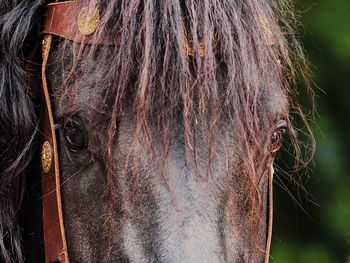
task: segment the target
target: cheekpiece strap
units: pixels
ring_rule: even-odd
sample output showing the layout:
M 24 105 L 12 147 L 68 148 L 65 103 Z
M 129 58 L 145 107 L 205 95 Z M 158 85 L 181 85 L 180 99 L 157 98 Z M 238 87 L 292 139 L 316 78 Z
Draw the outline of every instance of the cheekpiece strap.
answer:
M 57 143 L 57 139 L 55 129 L 53 113 L 49 91 L 46 80 L 46 66 L 50 50 L 52 39 L 52 35 L 45 35 L 43 41 L 42 56 L 43 54 L 42 69 L 42 89 L 44 96 L 44 100 L 43 113 L 41 125 L 41 157 L 42 179 L 42 193 L 43 215 L 43 227 L 45 250 L 45 263 L 69 263 L 63 218 L 62 205 L 61 200 L 59 163 Z

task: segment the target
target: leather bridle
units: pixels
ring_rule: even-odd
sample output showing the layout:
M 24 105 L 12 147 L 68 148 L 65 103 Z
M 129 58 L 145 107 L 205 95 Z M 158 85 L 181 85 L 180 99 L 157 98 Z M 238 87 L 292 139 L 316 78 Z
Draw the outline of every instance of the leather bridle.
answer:
M 99 28 L 99 9 L 83 7 L 79 1 L 69 1 L 49 4 L 46 9 L 42 30 L 43 38 L 41 75 L 42 79 L 42 91 L 44 95 L 45 104 L 42 118 L 41 129 L 42 133 L 41 146 L 42 185 L 43 207 L 43 226 L 45 250 L 45 263 L 69 263 L 61 199 L 59 161 L 56 132 L 55 131 L 54 117 L 50 94 L 46 79 L 46 67 L 52 43 L 53 36 L 58 36 L 82 44 L 111 45 L 117 44 L 108 36 L 108 30 L 104 28 Z M 265 263 L 269 263 L 269 257 L 272 233 L 273 201 L 272 191 L 273 189 L 273 167 L 269 174 L 269 201 L 268 222 L 267 241 L 265 257 Z M 191 47 L 185 46 L 185 52 L 190 55 L 194 53 Z M 93 36 L 97 30 L 100 34 L 98 38 Z
M 42 89 L 45 101 L 44 111 L 42 121 L 42 148 L 41 152 L 42 172 L 43 218 L 43 226 L 45 250 L 45 262 L 49 263 L 56 262 L 69 263 L 68 253 L 63 218 L 62 203 L 61 201 L 59 159 L 53 112 L 49 90 L 46 79 L 46 67 L 51 47 L 53 36 L 57 36 L 71 40 L 78 43 L 87 44 L 109 45 L 111 43 L 108 38 L 101 38 L 100 43 L 93 42 L 93 26 L 98 26 L 97 21 L 87 20 L 85 10 L 78 1 L 69 1 L 49 4 L 47 7 L 42 28 L 43 39 L 42 58 L 42 66 L 41 70 L 42 76 Z
M 273 163 L 272 161 L 270 168 L 268 178 L 268 210 L 267 217 L 268 215 L 267 238 L 265 252 L 265 258 L 264 263 L 268 263 L 270 258 L 270 252 L 272 240 L 273 219 L 273 180 L 274 172 Z

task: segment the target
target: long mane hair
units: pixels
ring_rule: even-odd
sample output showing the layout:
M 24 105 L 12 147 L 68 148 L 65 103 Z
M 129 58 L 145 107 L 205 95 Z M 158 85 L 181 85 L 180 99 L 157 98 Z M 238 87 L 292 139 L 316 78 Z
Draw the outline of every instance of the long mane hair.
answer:
M 137 158 L 138 148 L 146 145 L 152 153 L 155 134 L 161 138 L 163 149 L 169 149 L 169 131 L 174 123 L 181 122 L 187 155 L 196 168 L 196 146 L 192 136 L 199 118 L 207 131 L 208 173 L 211 161 L 215 156 L 214 136 L 218 129 L 227 130 L 230 122 L 234 121 L 237 132 L 242 175 L 247 192 L 247 206 L 250 214 L 256 214 L 259 196 L 258 185 L 262 170 L 262 151 L 269 139 L 273 120 L 269 119 L 267 111 L 259 98 L 270 95 L 271 87 L 281 87 L 288 98 L 290 111 L 305 119 L 297 102 L 298 91 L 296 85 L 297 76 L 308 71 L 302 49 L 294 34 L 297 23 L 291 1 L 221 0 L 134 0 L 126 1 L 114 0 L 108 1 L 84 0 L 86 5 L 98 5 L 101 12 L 101 24 L 106 25 L 114 36 L 116 45 L 106 50 L 94 45 L 81 46 L 77 44 L 71 45 L 67 39 L 60 42 L 58 51 L 62 60 L 67 51 L 74 55 L 74 62 L 69 77 L 77 75 L 82 71 L 91 71 L 95 65 L 111 60 L 110 68 L 104 76 L 96 75 L 96 82 L 103 80 L 113 84 L 108 86 L 107 94 L 113 94 L 113 99 L 108 134 L 111 143 L 117 131 L 117 122 L 122 116 L 126 105 L 132 105 L 137 125 L 135 130 L 133 143 L 130 149 L 130 158 Z M 0 5 L 1 54 L 0 67 L 0 146 L 0 256 L 5 262 L 22 261 L 19 229 L 16 218 L 18 191 L 14 191 L 15 182 L 23 177 L 35 153 L 37 118 L 35 104 L 28 89 L 29 76 L 25 66 L 29 48 L 33 45 L 32 30 L 40 25 L 40 19 L 45 0 L 25 1 L 4 0 Z M 70 94 L 73 100 L 77 91 L 67 85 L 62 87 L 62 94 Z M 111 170 L 108 174 L 111 198 L 116 199 Z M 294 139 L 296 159 L 299 159 L 300 147 Z M 112 153 L 110 148 L 105 159 L 108 168 Z M 291 117 L 287 114 L 286 119 L 292 128 Z M 103 31 L 95 33 L 96 38 L 102 37 Z M 83 53 L 89 54 L 81 61 L 79 56 Z M 167 151 L 163 150 L 163 159 L 167 159 Z M 151 129 L 154 125 L 158 128 L 156 132 Z

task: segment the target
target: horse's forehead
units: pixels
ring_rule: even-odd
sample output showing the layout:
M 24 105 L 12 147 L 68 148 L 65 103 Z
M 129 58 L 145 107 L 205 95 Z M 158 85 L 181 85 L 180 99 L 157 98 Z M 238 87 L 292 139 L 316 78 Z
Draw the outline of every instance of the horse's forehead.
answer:
M 74 76 L 71 82 L 72 89 L 76 96 L 77 107 L 83 112 L 85 112 L 89 115 L 93 115 L 99 112 L 103 112 L 104 115 L 109 115 L 108 111 L 114 103 L 113 99 L 114 95 L 109 93 L 107 96 L 108 90 L 116 90 L 110 85 L 115 85 L 118 80 L 112 81 L 108 78 L 100 77 L 106 75 L 110 67 L 111 61 L 105 61 L 105 63 L 96 64 L 88 66 L 86 71 L 81 72 L 82 74 L 76 78 Z M 259 101 L 268 114 L 274 119 L 288 115 L 288 102 L 287 91 L 282 87 L 275 84 L 265 83 L 263 80 L 261 85 L 258 89 L 258 93 Z M 70 108 L 66 102 L 65 97 L 63 95 L 57 109 L 61 113 L 69 112 Z M 59 78 L 59 80 L 55 79 L 53 84 L 60 89 L 62 80 L 58 77 L 63 74 L 54 69 L 54 74 L 50 75 L 52 79 Z M 62 69 L 57 63 L 53 63 L 53 66 L 57 66 Z M 61 90 L 56 90 L 55 93 L 61 93 Z M 68 61 L 72 59 L 69 55 L 68 57 Z M 66 97 L 71 97 L 72 94 L 66 94 L 70 96 Z M 71 60 L 68 64 L 72 64 Z M 70 86 L 67 90 L 71 90 Z M 169 88 L 173 88 L 170 85 Z M 224 92 L 225 88 L 222 89 Z
M 276 87 L 271 87 L 267 90 L 262 93 L 264 93 L 263 98 L 262 100 L 266 103 L 266 107 L 268 111 L 269 115 L 270 115 L 275 118 L 281 117 L 282 116 L 286 116 L 288 113 L 288 101 L 287 96 L 285 92 L 282 88 L 283 87 L 278 87 L 274 86 Z
M 86 110 L 90 110 L 93 105 L 93 108 L 99 107 L 106 114 L 108 114 L 108 104 L 113 102 L 113 94 L 106 95 L 110 87 L 111 83 L 104 83 L 103 78 L 99 82 L 95 82 L 93 77 L 87 75 L 80 78 L 75 82 L 73 86 L 78 86 L 76 97 L 76 101 L 78 105 L 82 109 Z M 277 86 L 272 86 L 264 85 L 264 87 L 260 89 L 259 94 L 259 99 L 262 104 L 266 109 L 269 115 L 274 116 L 272 117 L 284 116 L 288 114 L 288 100 L 286 92 L 283 87 Z M 63 101 L 60 111 L 64 112 L 67 105 Z
M 281 114 L 285 116 L 288 114 L 288 103 L 287 96 L 282 92 L 274 97 L 273 97 L 275 101 L 272 102 L 270 107 L 272 112 L 276 115 L 279 114 Z

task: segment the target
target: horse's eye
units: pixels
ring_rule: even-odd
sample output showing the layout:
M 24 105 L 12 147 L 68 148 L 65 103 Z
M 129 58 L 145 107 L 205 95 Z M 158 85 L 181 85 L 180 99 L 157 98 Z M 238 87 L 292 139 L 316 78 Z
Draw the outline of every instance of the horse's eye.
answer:
M 287 128 L 283 127 L 280 127 L 275 130 L 271 136 L 270 141 L 270 145 L 269 149 L 271 153 L 275 153 L 276 152 L 281 148 L 283 141 L 283 135 L 287 132 Z
M 82 149 L 86 147 L 86 138 L 85 138 L 83 130 L 79 122 L 73 121 L 69 121 L 64 127 L 64 137 L 67 143 L 67 146 L 70 151 L 75 152 Z

